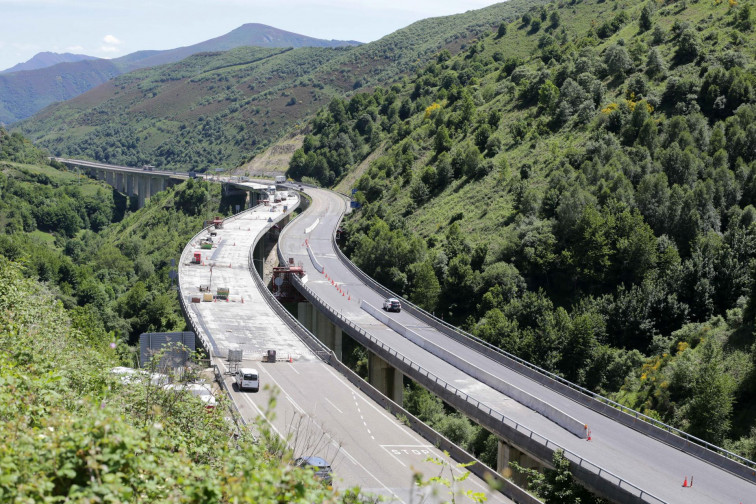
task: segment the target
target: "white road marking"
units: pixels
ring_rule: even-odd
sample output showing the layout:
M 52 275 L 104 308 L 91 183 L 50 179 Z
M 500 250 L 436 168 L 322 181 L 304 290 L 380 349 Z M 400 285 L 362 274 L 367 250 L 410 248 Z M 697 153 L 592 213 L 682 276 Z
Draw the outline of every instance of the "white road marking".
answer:
M 244 399 L 257 411 L 259 416 L 263 418 L 279 437 L 286 443 L 287 447 L 291 448 L 288 440 L 281 433 L 276 427 L 250 398 L 247 394 L 239 394 Z
M 343 414 L 343 411 L 337 407 L 334 403 L 327 398 L 324 399 L 335 409 L 341 414 Z
M 383 409 L 379 408 L 374 404 L 361 396 L 355 394 L 352 388 L 343 381 L 347 379 L 342 376 L 336 374 L 331 367 L 326 364 L 323 364 L 327 371 L 331 374 L 350 391 L 355 398 L 355 402 L 357 403 L 357 398 L 362 400 L 385 418 L 389 420 L 391 424 L 404 433 L 407 434 L 403 427 L 393 416 L 389 416 Z
M 405 464 L 395 455 L 389 450 L 386 450 L 384 447 L 384 451 L 390 455 L 393 458 L 401 465 L 406 468 L 406 464 Z M 383 445 L 380 446 L 383 448 Z
M 375 480 L 386 490 L 390 493 L 400 502 L 406 502 L 399 498 L 399 496 L 395 493 L 380 480 L 368 470 L 358 461 L 342 447 L 341 449 L 345 456 L 350 459 L 353 463 L 359 467 Z
M 301 415 L 307 415 L 304 409 L 298 405 L 298 404 L 273 377 L 268 371 L 268 376 L 275 384 L 281 392 Z

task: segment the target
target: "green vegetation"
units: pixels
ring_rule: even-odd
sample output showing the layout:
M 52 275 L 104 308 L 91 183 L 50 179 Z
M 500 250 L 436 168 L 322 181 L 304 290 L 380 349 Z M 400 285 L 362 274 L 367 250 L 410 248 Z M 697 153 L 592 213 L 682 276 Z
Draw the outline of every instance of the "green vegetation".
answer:
M 177 260 L 185 245 L 207 219 L 219 214 L 228 215 L 233 201 L 221 198 L 220 186 L 194 179 L 155 195 L 143 210 L 129 213 L 127 200 L 107 186 L 83 176 L 42 164 L 43 154 L 16 133 L 9 135 L 0 129 L 0 194 L 0 220 L 4 234 L 0 235 L 0 254 L 23 265 L 23 270 L 30 277 L 47 283 L 48 287 L 72 314 L 73 318 L 96 327 L 111 340 L 122 340 L 133 345 L 141 332 L 183 330 L 184 321 L 169 275 L 172 260 Z M 9 160 L 20 160 L 39 164 L 17 163 Z
M 446 47 L 454 53 L 471 38 L 499 24 L 502 19 L 514 19 L 525 6 L 505 3 L 458 15 L 421 21 L 372 43 L 350 48 L 318 48 L 276 49 L 242 47 L 224 53 L 212 52 L 194 55 L 180 62 L 137 71 L 117 78 L 71 101 L 52 106 L 30 119 L 14 125 L 24 134 L 57 155 L 89 158 L 104 162 L 138 166 L 145 164 L 184 171 L 236 167 L 291 130 L 336 96 L 341 96 L 354 90 L 397 81 L 414 68 L 417 61 Z
M 288 174 L 333 186 L 360 167 L 356 198 L 364 206 L 347 221 L 345 249 L 358 265 L 386 286 L 490 342 L 591 389 L 610 395 L 680 428 L 754 458 L 756 434 L 754 419 L 754 265 L 756 261 L 756 69 L 751 55 L 756 46 L 749 3 L 689 1 L 660 5 L 654 2 L 585 0 L 536 6 L 518 20 L 482 37 L 456 56 L 443 51 L 422 66 L 408 82 L 333 101 L 316 116 L 300 150 L 293 155 Z M 656 365 L 655 382 L 643 370 Z
M 82 323 L 81 318 L 63 308 L 46 291 L 44 286 L 26 277 L 22 267 L 0 257 L 0 384 L 0 435 L 4 441 L 0 446 L 0 500 L 7 502 L 72 501 L 153 502 L 356 502 L 353 491 L 339 496 L 314 479 L 313 472 L 289 466 L 290 454 L 282 451 L 262 422 L 256 426 L 257 439 L 246 430 L 238 431 L 223 417 L 227 414 L 225 401 L 215 411 L 206 412 L 201 401 L 188 394 L 179 394 L 135 379 L 126 385 L 106 370 L 119 364 L 117 352 L 109 347 L 106 336 L 96 324 Z

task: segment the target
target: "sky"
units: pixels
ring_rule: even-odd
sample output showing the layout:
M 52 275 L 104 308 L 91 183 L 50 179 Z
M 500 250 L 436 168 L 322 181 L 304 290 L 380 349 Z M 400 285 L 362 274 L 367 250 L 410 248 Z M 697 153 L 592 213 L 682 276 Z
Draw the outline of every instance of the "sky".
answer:
M 114 58 L 140 50 L 149 49 L 161 50 L 190 45 L 222 35 L 246 23 L 259 23 L 317 38 L 370 42 L 421 19 L 464 12 L 497 3 L 502 0 L 0 0 L 0 71 L 27 60 L 39 52 L 68 52 L 106 58 Z

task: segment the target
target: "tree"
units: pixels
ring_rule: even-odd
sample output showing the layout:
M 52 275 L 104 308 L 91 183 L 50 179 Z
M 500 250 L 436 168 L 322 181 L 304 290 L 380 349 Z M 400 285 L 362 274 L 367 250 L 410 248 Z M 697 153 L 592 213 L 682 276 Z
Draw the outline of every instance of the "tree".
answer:
M 700 54 L 701 50 L 699 38 L 693 28 L 687 27 L 680 33 L 677 39 L 675 58 L 679 61 L 685 63 L 695 60 Z
M 639 27 L 641 32 L 647 31 L 651 29 L 653 25 L 652 17 L 655 9 L 655 5 L 653 0 L 647 2 L 642 9 L 641 14 L 639 20 Z
M 436 308 L 441 290 L 440 284 L 430 261 L 425 261 L 415 267 L 413 272 L 412 289 L 410 293 L 410 300 L 417 305 L 429 312 L 433 312 Z
M 610 74 L 616 78 L 624 78 L 626 73 L 632 68 L 632 61 L 626 49 L 622 46 L 616 44 L 609 47 L 606 51 L 604 59 Z
M 649 52 L 646 64 L 646 72 L 650 77 L 655 78 L 657 77 L 662 78 L 666 73 L 666 64 L 658 49 L 654 47 Z
M 701 361 L 694 377 L 694 382 L 692 390 L 693 396 L 687 407 L 682 409 L 681 413 L 685 415 L 689 423 L 689 432 L 693 435 L 699 437 L 712 443 L 721 445 L 729 431 L 733 406 L 733 394 L 735 387 L 733 379 L 724 369 L 722 350 L 718 343 L 708 339 L 702 344 L 701 355 Z
M 499 25 L 496 38 L 501 38 L 507 34 L 507 26 L 508 26 L 506 22 L 503 22 Z
M 542 473 L 535 469 L 525 469 L 515 462 L 509 462 L 517 472 L 526 475 L 528 482 L 528 488 L 541 498 L 545 504 L 580 504 L 583 493 L 578 485 L 573 482 L 573 478 L 569 468 L 571 463 L 564 455 L 563 450 L 556 450 L 552 459 L 554 470 L 548 469 Z
M 559 13 L 556 10 L 551 13 L 549 18 L 550 20 L 550 25 L 551 29 L 555 29 L 559 27 L 561 21 Z
M 559 100 L 559 89 L 552 81 L 548 80 L 540 86 L 538 93 L 539 96 L 538 101 L 539 107 L 547 113 L 552 114 Z
M 443 152 L 447 152 L 451 150 L 452 144 L 452 140 L 447 129 L 445 125 L 441 125 L 437 130 L 434 139 L 434 145 L 436 154 L 439 154 Z

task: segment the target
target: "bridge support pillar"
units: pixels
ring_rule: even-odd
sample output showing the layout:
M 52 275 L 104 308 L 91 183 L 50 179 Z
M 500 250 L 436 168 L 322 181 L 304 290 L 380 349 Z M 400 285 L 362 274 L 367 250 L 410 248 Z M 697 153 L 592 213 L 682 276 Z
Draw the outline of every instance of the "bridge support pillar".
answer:
M 134 186 L 134 182 L 135 176 L 129 172 L 124 175 L 126 180 L 125 185 L 125 194 L 130 197 L 136 194 Z
M 150 193 L 151 195 L 161 191 L 165 190 L 165 178 L 161 177 L 150 177 Z
M 313 325 L 314 307 L 308 302 L 301 302 L 297 304 L 297 318 L 300 323 L 311 332 L 313 332 Z
M 513 462 L 526 469 L 535 469 L 542 472 L 545 467 L 542 463 L 536 460 L 524 452 L 502 440 L 498 440 L 497 463 L 497 471 L 501 474 L 515 482 L 517 485 L 527 487 L 527 477 L 523 474 L 518 473 L 512 470 L 509 464 Z
M 146 199 L 150 197 L 149 190 L 149 178 L 142 176 L 137 176 L 138 188 L 138 208 L 140 209 L 144 207 Z
M 401 405 L 403 402 L 403 377 L 402 373 L 372 352 L 368 350 L 368 382 L 382 393 L 395 402 Z
M 324 315 L 316 311 L 317 326 L 315 333 L 319 340 L 325 344 L 329 349 L 333 351 L 339 361 L 342 360 L 342 330 L 334 324 Z
M 248 208 L 252 208 L 258 205 L 260 200 L 260 194 L 256 191 L 248 191 L 247 194 L 247 206 Z
M 308 302 L 299 302 L 297 308 L 297 319 L 303 325 L 334 353 L 339 360 L 342 360 L 342 348 L 343 334 L 341 329 L 330 321 L 328 317 L 318 311 L 313 305 Z

